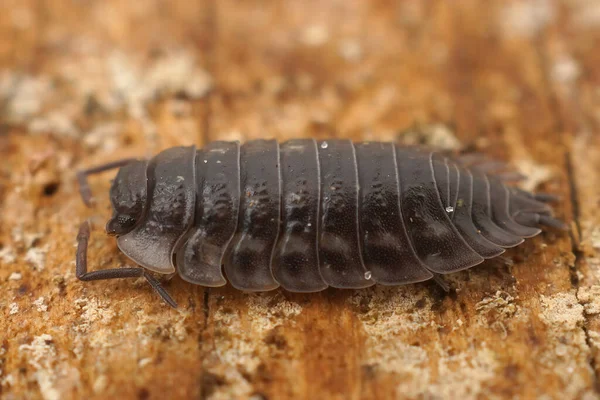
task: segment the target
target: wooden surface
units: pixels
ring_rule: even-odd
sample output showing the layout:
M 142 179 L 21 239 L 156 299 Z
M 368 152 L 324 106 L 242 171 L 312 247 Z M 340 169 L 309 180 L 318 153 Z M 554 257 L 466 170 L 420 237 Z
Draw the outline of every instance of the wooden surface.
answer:
M 599 398 L 600 341 L 600 3 L 594 0 L 458 1 L 309 0 L 305 1 L 144 1 L 0 0 L 0 341 L 0 399 L 188 399 L 287 399 L 442 399 L 590 399 Z M 328 290 L 320 294 L 300 295 L 279 291 L 263 294 L 244 294 L 228 288 L 205 290 L 175 278 L 166 285 L 181 307 L 177 310 L 168 309 L 142 281 L 81 283 L 74 276 L 74 245 L 78 223 L 88 217 L 95 223 L 89 260 L 94 268 L 133 265 L 102 232 L 109 213 L 107 192 L 112 174 L 101 175 L 91 182 L 100 204 L 93 210 L 86 209 L 77 195 L 74 170 L 127 156 L 147 156 L 169 146 L 223 139 L 318 137 L 328 136 L 430 143 L 447 147 L 464 146 L 510 161 L 531 177 L 525 185 L 563 196 L 556 214 L 573 224 L 573 234 L 545 233 L 494 260 L 449 278 L 456 291 L 447 297 L 432 283 L 357 291 Z

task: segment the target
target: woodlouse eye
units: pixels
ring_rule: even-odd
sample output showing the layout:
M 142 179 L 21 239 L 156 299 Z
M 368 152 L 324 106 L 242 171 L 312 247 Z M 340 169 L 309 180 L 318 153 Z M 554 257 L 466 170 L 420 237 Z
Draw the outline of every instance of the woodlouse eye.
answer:
M 106 226 L 106 230 L 107 234 L 112 235 L 119 235 L 127 233 L 132 230 L 136 223 L 136 219 L 129 215 L 124 214 L 120 214 L 115 216 L 109 220 Z

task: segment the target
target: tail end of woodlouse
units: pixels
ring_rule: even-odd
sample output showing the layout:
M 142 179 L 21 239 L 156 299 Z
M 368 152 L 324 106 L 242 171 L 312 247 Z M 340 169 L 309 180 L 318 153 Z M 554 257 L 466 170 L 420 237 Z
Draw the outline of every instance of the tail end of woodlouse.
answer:
M 550 216 L 542 215 L 539 219 L 539 224 L 545 226 L 563 231 L 568 231 L 569 227 L 565 222 Z
M 520 213 L 514 216 L 516 222 L 520 224 L 525 226 L 536 227 L 540 225 L 555 229 L 564 231 L 568 231 L 569 229 L 568 225 L 563 221 L 553 217 L 549 215 L 533 213 Z

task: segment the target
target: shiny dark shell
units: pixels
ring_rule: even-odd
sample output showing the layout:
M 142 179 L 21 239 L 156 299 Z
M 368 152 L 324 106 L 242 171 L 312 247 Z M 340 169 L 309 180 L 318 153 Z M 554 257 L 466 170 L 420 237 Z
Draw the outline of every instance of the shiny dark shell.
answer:
M 236 142 L 214 142 L 201 149 L 193 147 L 176 147 L 164 151 L 148 161 L 134 161 L 121 168 L 111 188 L 114 215 L 106 229 L 117 236 L 120 249 L 134 261 L 149 270 L 165 274 L 176 272 L 185 280 L 195 284 L 212 287 L 225 285 L 229 281 L 235 288 L 251 291 L 264 291 L 282 287 L 293 292 L 313 292 L 328 288 L 364 288 L 374 284 L 399 285 L 428 280 L 439 274 L 446 274 L 472 267 L 541 232 L 539 225 L 563 227 L 562 223 L 552 217 L 552 209 L 546 203 L 552 196 L 531 194 L 506 184 L 501 173 L 486 172 L 493 163 L 472 163 L 440 153 L 379 142 L 354 143 L 339 139 L 323 141 L 300 139 L 279 144 L 273 140 L 250 141 L 242 145 Z

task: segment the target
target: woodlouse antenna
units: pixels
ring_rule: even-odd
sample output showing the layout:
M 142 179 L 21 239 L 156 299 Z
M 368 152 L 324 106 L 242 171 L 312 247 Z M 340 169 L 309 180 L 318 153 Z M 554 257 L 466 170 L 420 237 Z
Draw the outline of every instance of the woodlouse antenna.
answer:
M 112 169 L 119 168 L 126 165 L 136 160 L 132 158 L 127 158 L 104 164 L 99 165 L 85 170 L 77 171 L 77 179 L 78 181 L 80 194 L 84 203 L 89 207 L 92 207 L 94 200 L 87 178 L 90 175 L 101 173 Z
M 117 268 L 102 270 L 87 272 L 87 251 L 90 235 L 91 235 L 89 222 L 85 221 L 80 226 L 77 238 L 78 245 L 76 255 L 76 277 L 83 281 L 90 281 L 112 279 L 144 277 L 152 287 L 168 305 L 177 309 L 177 304 L 161 285 L 159 281 L 151 275 L 144 269 L 139 267 L 135 268 Z

